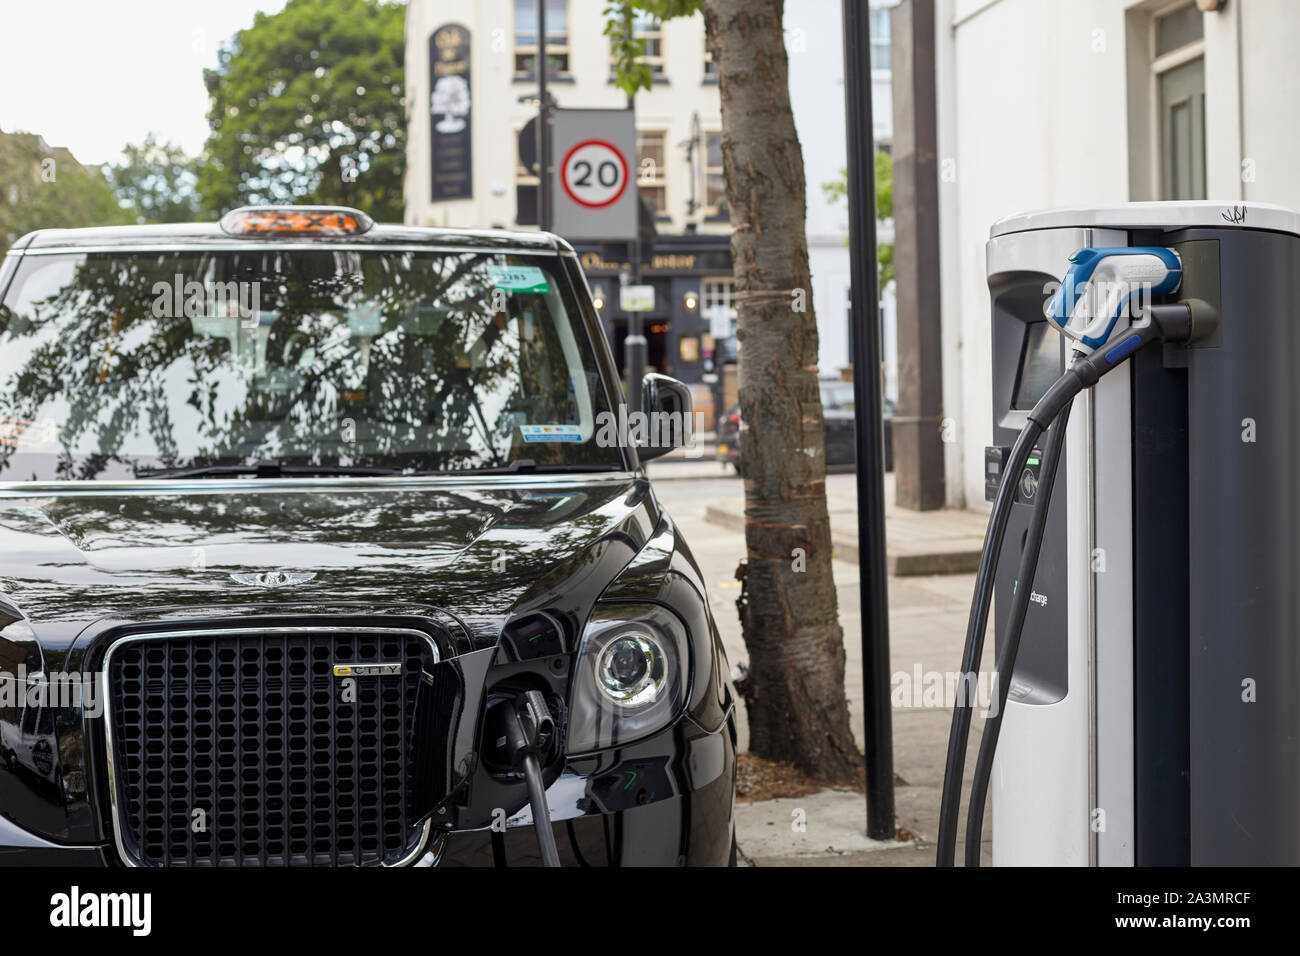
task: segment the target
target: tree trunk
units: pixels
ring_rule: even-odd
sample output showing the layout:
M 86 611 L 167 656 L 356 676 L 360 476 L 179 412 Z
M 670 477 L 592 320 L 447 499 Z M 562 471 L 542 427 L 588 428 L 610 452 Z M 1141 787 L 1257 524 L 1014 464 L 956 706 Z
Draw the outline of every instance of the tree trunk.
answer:
M 851 731 L 845 691 L 845 658 L 832 571 L 830 532 L 825 494 L 825 429 L 818 385 L 818 340 L 807 253 L 804 165 L 790 104 L 781 0 L 702 0 L 707 36 L 719 79 L 723 133 L 722 150 L 732 228 L 731 246 L 738 306 L 740 443 L 744 471 L 747 559 L 741 621 L 751 665 L 745 688 L 752 751 L 766 758 L 791 762 L 808 774 L 830 781 L 857 781 L 862 760 Z

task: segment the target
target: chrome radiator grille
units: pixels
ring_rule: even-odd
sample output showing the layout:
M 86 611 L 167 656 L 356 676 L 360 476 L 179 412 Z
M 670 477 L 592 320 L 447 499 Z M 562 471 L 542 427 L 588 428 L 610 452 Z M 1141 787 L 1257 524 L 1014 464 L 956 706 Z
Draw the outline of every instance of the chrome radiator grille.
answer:
M 411 731 L 420 672 L 437 662 L 436 646 L 424 632 L 403 629 L 290 627 L 136 635 L 117 640 L 106 652 L 104 671 L 112 800 L 118 849 L 127 863 L 150 866 L 316 866 L 389 865 L 404 862 L 419 851 L 428 829 L 410 818 L 414 742 Z M 401 674 L 367 672 L 351 678 L 335 676 L 334 665 L 401 662 Z

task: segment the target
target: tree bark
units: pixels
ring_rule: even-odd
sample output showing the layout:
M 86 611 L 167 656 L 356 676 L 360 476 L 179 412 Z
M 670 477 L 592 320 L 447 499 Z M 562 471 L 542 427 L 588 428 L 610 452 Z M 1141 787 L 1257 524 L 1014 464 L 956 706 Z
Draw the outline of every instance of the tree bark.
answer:
M 782 20 L 783 0 L 702 0 L 708 41 L 718 72 L 723 131 L 722 152 L 732 224 L 731 246 L 738 308 L 740 443 L 744 471 L 747 558 L 740 620 L 751 663 L 744 691 L 748 710 L 751 750 L 762 757 L 790 762 L 808 774 L 829 781 L 858 781 L 862 758 L 852 735 L 845 692 L 845 657 L 832 572 L 830 531 L 825 494 L 825 429 L 818 385 L 818 336 L 812 300 L 805 225 L 806 203 L 803 159 L 790 104 Z

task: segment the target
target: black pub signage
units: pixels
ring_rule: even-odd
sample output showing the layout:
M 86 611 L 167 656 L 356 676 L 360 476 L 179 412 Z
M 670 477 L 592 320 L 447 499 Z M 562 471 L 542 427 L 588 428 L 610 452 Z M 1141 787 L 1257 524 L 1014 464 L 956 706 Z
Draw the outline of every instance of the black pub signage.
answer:
M 434 31 L 429 42 L 432 195 L 432 201 L 472 198 L 472 142 L 470 64 L 470 30 L 457 24 L 446 24 Z

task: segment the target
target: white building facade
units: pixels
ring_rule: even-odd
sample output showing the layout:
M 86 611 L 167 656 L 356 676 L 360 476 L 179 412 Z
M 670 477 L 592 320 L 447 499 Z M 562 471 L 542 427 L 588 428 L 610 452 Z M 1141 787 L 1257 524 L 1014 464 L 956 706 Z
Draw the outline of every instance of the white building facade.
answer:
M 846 127 L 844 89 L 842 6 L 841 0 L 812 0 L 786 4 L 784 21 L 789 62 L 789 85 L 797 132 L 803 150 L 807 188 L 807 233 L 814 302 L 817 310 L 820 351 L 819 364 L 823 375 L 835 375 L 851 363 L 850 268 L 847 203 L 828 199 L 821 186 L 840 178 L 846 165 Z M 890 66 L 891 10 L 898 0 L 871 0 L 873 131 L 877 150 L 889 152 L 893 138 L 893 114 Z M 896 319 L 894 288 L 891 284 L 881 290 L 886 397 L 897 399 Z M 893 242 L 893 220 L 878 223 L 878 242 Z
M 408 133 L 408 167 L 405 188 L 406 221 L 413 224 L 512 228 L 516 226 L 516 185 L 536 181 L 520 164 L 516 139 L 527 122 L 536 116 L 537 0 L 411 0 L 407 6 L 407 94 L 411 109 Z M 680 233 L 690 224 L 700 231 L 727 234 L 730 226 L 716 214 L 717 192 L 709 192 L 708 163 L 688 158 L 685 143 L 698 139 L 706 151 L 721 130 L 719 97 L 705 45 L 702 16 L 644 24 L 638 34 L 650 42 L 656 78 L 654 88 L 636 95 L 636 120 L 641 149 L 639 182 L 643 195 L 652 190 L 661 232 Z M 431 192 L 431 140 L 429 38 L 445 24 L 458 24 L 468 31 L 472 112 L 473 196 L 464 200 L 434 202 Z M 628 97 L 612 81 L 609 40 L 602 33 L 604 0 L 546 0 L 550 91 L 560 108 L 624 108 Z
M 1253 200 L 1300 208 L 1300 181 L 1293 158 L 1300 153 L 1300 131 L 1295 104 L 1300 100 L 1300 3 L 1289 0 L 1108 0 L 937 0 L 940 205 L 945 413 L 953 425 L 946 461 L 949 505 L 982 507 L 984 486 L 983 451 L 991 436 L 990 311 L 984 248 L 992 222 L 1031 209 L 1163 199 Z

